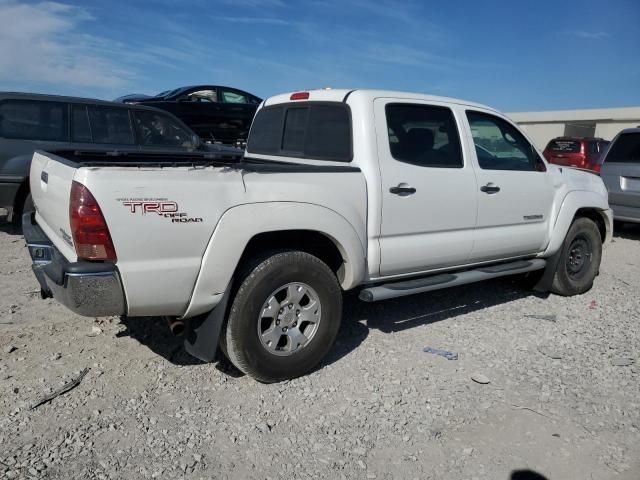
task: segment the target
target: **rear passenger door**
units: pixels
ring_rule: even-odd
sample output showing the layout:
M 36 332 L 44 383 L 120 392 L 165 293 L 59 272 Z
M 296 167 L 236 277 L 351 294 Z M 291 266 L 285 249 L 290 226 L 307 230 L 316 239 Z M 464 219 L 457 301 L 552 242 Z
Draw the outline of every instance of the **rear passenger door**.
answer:
M 472 248 L 477 206 L 477 186 L 473 167 L 463 153 L 459 124 L 459 119 L 449 106 L 435 102 L 431 103 L 380 98 L 374 101 L 377 141 L 382 187 L 382 211 L 380 241 L 381 263 L 379 273 L 383 276 L 423 271 L 467 263 Z
M 548 242 L 549 223 L 554 197 L 554 185 L 545 165 L 535 149 L 518 129 L 505 119 L 488 112 L 467 109 L 466 115 L 470 129 L 469 146 L 475 153 L 476 172 L 478 183 L 478 217 L 473 250 L 470 259 L 474 262 L 494 260 L 533 254 L 544 250 Z

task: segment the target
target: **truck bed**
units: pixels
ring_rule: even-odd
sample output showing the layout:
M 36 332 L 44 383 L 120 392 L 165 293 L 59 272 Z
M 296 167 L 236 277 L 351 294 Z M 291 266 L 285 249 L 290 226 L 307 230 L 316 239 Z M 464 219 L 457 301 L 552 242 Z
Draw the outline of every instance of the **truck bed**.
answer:
M 127 300 L 127 314 L 131 316 L 164 315 L 182 316 L 187 311 L 201 274 L 214 277 L 202 288 L 210 298 L 223 291 L 229 279 L 217 281 L 233 262 L 237 262 L 256 225 L 268 230 L 266 219 L 256 215 L 241 215 L 243 224 L 235 228 L 236 236 L 229 248 L 239 258 L 230 258 L 229 252 L 220 253 L 208 251 L 219 223 L 241 207 L 272 205 L 272 213 L 293 204 L 315 204 L 344 218 L 352 225 L 364 248 L 366 240 L 366 187 L 364 178 L 357 167 L 345 165 L 319 165 L 258 160 L 243 157 L 202 154 L 151 154 L 135 152 L 58 151 L 34 153 L 31 172 L 31 189 L 36 210 L 35 221 L 62 256 L 70 262 L 78 261 L 69 216 L 71 186 L 75 182 L 84 185 L 96 199 L 107 223 L 117 255 L 117 263 Z M 201 273 L 206 257 L 213 259 L 213 266 Z M 280 218 L 279 223 L 285 227 L 287 218 Z M 335 192 L 328 200 L 326 191 Z

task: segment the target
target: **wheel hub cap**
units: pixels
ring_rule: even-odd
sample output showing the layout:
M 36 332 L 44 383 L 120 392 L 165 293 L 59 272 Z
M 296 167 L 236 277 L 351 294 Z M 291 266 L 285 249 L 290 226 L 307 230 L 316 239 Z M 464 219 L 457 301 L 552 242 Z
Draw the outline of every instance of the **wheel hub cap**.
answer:
M 585 238 L 579 236 L 574 239 L 570 246 L 567 259 L 567 271 L 570 277 L 576 277 L 580 275 L 587 268 L 591 261 L 592 254 L 590 242 Z
M 285 356 L 293 354 L 305 347 L 311 340 L 317 331 L 321 318 L 321 306 L 318 295 L 309 285 L 302 283 L 289 283 L 275 290 L 267 299 L 258 317 L 258 335 L 262 346 L 274 355 Z

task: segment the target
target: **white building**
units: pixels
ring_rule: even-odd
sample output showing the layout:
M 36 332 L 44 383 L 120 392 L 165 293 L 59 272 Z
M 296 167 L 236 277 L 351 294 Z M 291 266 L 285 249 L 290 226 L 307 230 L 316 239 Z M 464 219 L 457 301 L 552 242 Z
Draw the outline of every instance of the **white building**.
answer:
M 541 151 L 552 138 L 563 136 L 592 137 L 600 137 L 610 141 L 622 129 L 640 126 L 640 107 L 629 107 L 625 108 L 589 109 L 574 110 L 510 113 L 506 114 L 523 129 Z

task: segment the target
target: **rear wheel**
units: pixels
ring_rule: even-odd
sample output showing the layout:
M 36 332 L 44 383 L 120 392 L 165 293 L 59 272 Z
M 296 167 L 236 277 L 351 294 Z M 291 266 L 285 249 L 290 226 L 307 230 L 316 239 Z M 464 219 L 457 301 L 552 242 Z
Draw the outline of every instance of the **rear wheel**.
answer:
M 599 270 L 602 252 L 602 242 L 599 230 L 595 223 L 587 218 L 577 218 L 572 224 L 565 238 L 551 289 L 553 293 L 566 296 L 581 294 L 590 289 Z
M 262 382 L 274 382 L 292 378 L 305 374 L 318 364 L 331 347 L 335 339 L 340 325 L 342 310 L 341 291 L 335 275 L 323 261 L 307 253 L 298 251 L 289 251 L 274 254 L 261 261 L 256 262 L 245 271 L 231 307 L 225 329 L 221 337 L 222 348 L 230 360 L 238 369 Z

